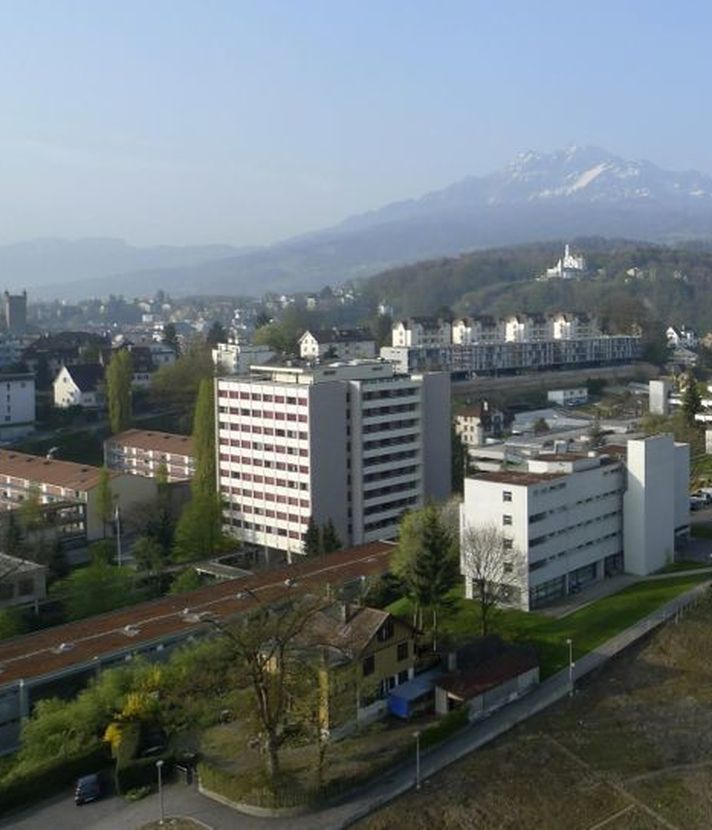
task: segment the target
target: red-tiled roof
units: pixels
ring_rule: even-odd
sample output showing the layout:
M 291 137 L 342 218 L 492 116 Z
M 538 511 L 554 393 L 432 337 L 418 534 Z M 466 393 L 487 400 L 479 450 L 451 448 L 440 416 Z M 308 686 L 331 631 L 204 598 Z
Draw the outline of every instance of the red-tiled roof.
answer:
M 191 436 L 169 433 L 153 430 L 130 429 L 109 438 L 108 443 L 145 450 L 150 450 L 192 456 L 193 449 Z
M 538 666 L 538 661 L 534 652 L 528 649 L 511 649 L 484 662 L 471 669 L 449 673 L 437 681 L 436 685 L 461 700 L 468 700 L 502 684 Z
M 183 594 L 146 602 L 113 612 L 14 638 L 0 643 L 0 686 L 23 679 L 28 680 L 68 669 L 73 665 L 89 663 L 95 656 L 103 656 L 205 627 L 206 623 L 186 621 L 183 611 L 188 607 L 192 613 L 208 612 L 224 619 L 248 610 L 255 601 L 250 592 L 256 594 L 260 601 L 269 602 L 294 591 L 306 592 L 326 584 L 344 584 L 365 575 L 376 575 L 388 570 L 390 557 L 395 548 L 393 543 L 373 542 L 316 559 L 308 559 L 296 564 L 258 573 L 249 577 L 226 581 Z M 61 643 L 71 644 L 66 651 L 57 650 Z M 125 626 L 133 626 L 131 637 L 125 633 Z M 284 580 L 289 580 L 293 585 L 289 588 Z

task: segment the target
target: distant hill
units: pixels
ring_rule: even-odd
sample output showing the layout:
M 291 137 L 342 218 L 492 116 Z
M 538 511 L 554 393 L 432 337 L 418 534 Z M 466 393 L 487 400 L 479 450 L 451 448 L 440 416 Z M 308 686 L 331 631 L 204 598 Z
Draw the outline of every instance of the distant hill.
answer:
M 633 241 L 590 238 L 574 240 L 574 248 L 585 254 L 590 271 L 589 276 L 580 280 L 552 280 L 537 283 L 534 277 L 556 262 L 562 252 L 563 242 L 540 243 L 479 251 L 453 258 L 441 258 L 388 270 L 365 281 L 363 285 L 366 300 L 372 307 L 383 300 L 393 306 L 396 315 L 433 314 L 445 306 L 457 314 L 487 314 L 502 315 L 516 311 L 541 312 L 559 309 L 588 311 L 598 314 L 611 331 L 623 331 L 633 322 L 658 326 L 684 323 L 704 332 L 712 330 L 712 248 L 707 244 L 689 243 L 673 247 Z
M 552 153 L 523 153 L 504 168 L 484 177 L 470 177 L 420 198 L 396 203 L 349 219 L 333 227 L 252 251 L 206 248 L 203 255 L 195 255 L 195 249 L 149 249 L 158 252 L 185 250 L 184 262 L 153 261 L 117 267 L 115 262 L 74 270 L 74 281 L 61 269 L 64 279 L 46 279 L 44 292 L 74 297 L 120 290 L 130 294 L 163 288 L 177 294 L 194 293 L 197 284 L 205 294 L 260 294 L 267 290 L 306 290 L 368 276 L 397 265 L 484 248 L 583 236 L 621 237 L 669 244 L 687 240 L 712 240 L 712 178 L 696 171 L 678 172 L 665 171 L 648 162 L 625 160 L 596 147 L 572 147 Z M 0 248 L 0 278 L 11 279 Z M 45 272 L 50 273 L 50 260 L 44 261 Z
M 93 238 L 69 240 L 47 238 L 0 246 L 0 287 L 15 290 L 26 288 L 36 295 L 35 289 L 40 286 L 65 286 L 73 282 L 95 281 L 121 273 L 136 271 L 140 269 L 175 268 L 236 255 L 241 249 L 226 245 L 135 247 L 120 239 L 104 238 Z

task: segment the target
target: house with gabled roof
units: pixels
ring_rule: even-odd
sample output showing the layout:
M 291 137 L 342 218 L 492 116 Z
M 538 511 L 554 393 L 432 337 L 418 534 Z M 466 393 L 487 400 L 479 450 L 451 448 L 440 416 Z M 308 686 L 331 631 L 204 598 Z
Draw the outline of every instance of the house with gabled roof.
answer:
M 105 405 L 104 378 L 104 367 L 99 364 L 76 364 L 62 367 L 53 383 L 53 395 L 54 405 L 59 408 L 66 408 L 74 406 L 80 406 L 85 409 L 103 409 Z
M 351 359 L 374 358 L 376 354 L 376 344 L 372 334 L 364 329 L 341 329 L 335 328 L 320 330 L 312 329 L 305 332 L 299 340 L 300 356 L 306 360 L 316 360 L 326 357 L 336 359 Z

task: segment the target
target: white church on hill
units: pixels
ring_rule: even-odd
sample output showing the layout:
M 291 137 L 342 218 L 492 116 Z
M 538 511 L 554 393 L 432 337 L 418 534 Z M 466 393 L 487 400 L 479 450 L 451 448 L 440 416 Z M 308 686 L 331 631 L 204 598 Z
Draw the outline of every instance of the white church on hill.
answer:
M 585 258 L 582 254 L 572 253 L 568 244 L 564 248 L 564 256 L 560 258 L 555 266 L 547 269 L 540 279 L 544 280 L 555 279 L 569 279 L 584 276 L 587 269 Z

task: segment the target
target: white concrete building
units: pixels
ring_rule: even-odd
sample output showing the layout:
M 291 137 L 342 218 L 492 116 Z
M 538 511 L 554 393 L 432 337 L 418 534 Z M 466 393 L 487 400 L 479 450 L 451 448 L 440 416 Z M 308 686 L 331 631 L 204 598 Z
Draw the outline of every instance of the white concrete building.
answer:
M 452 325 L 452 345 L 467 345 L 475 343 L 487 343 L 502 342 L 505 338 L 503 322 L 489 316 L 479 316 L 475 317 L 465 317 L 455 320 Z
M 212 359 L 218 373 L 233 375 L 243 375 L 249 373 L 251 365 L 261 365 L 273 360 L 275 354 L 267 345 L 256 345 L 247 343 L 231 342 L 229 343 L 217 343 L 212 350 Z
M 495 574 L 504 602 L 526 611 L 577 591 L 589 583 L 623 571 L 646 575 L 662 568 L 673 559 L 676 538 L 689 534 L 689 445 L 676 444 L 668 434 L 627 442 L 627 461 L 604 454 L 541 454 L 515 471 L 480 472 L 466 479 L 461 517 L 464 551 L 467 529 L 498 528 L 502 536 L 501 565 Z M 472 597 L 475 568 L 464 553 L 461 565 L 467 597 Z
M 672 387 L 670 379 L 649 380 L 649 413 L 666 416 L 670 413 L 670 395 Z
M 624 541 L 626 570 L 635 574 L 645 575 L 660 569 L 674 560 L 675 537 L 689 535 L 689 476 L 690 458 L 689 445 L 674 442 L 670 435 L 657 435 L 642 439 L 629 441 L 627 447 L 627 488 L 624 498 Z
M 36 398 L 35 377 L 34 373 L 14 373 L 12 374 L 0 374 L 0 439 L 7 440 L 21 437 L 34 431 L 36 415 Z
M 311 361 L 326 359 L 350 360 L 355 359 L 371 359 L 376 357 L 376 342 L 370 333 L 361 329 L 342 329 L 335 328 L 324 330 L 308 330 L 299 338 L 300 358 Z
M 301 553 L 304 534 L 311 516 L 319 525 L 331 519 L 342 542 L 347 545 L 394 537 L 400 517 L 405 511 L 422 505 L 426 498 L 444 499 L 450 492 L 450 392 L 448 375 L 440 373 L 411 376 L 397 376 L 390 364 L 376 361 L 356 361 L 308 367 L 270 366 L 254 368 L 251 377 L 221 377 L 216 383 L 219 487 L 224 504 L 224 529 L 247 541 L 292 554 Z
M 576 388 L 549 390 L 547 393 L 547 400 L 561 406 L 577 406 L 587 403 L 588 399 L 588 390 L 584 387 Z

